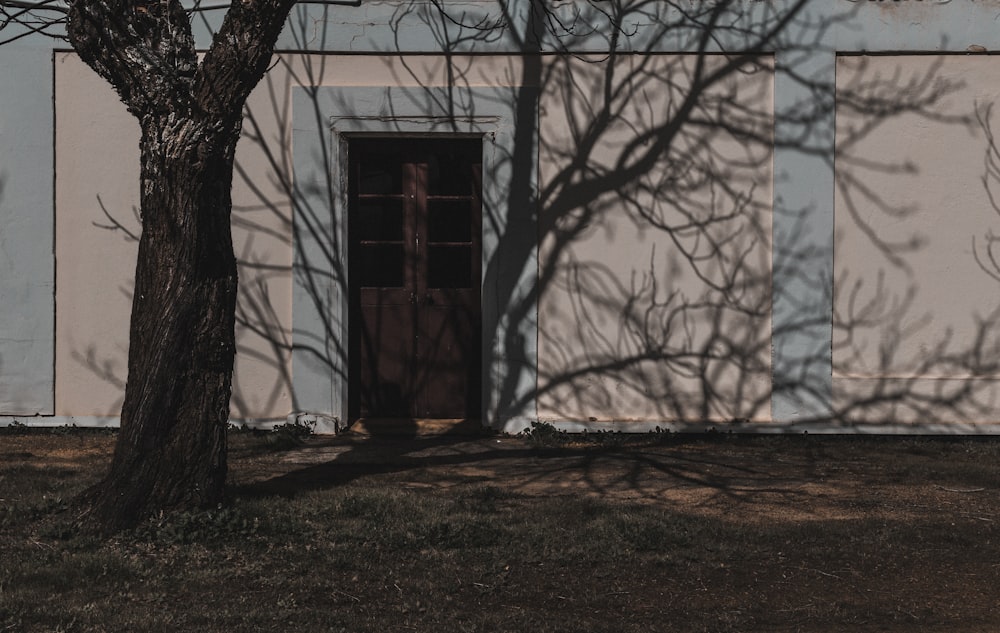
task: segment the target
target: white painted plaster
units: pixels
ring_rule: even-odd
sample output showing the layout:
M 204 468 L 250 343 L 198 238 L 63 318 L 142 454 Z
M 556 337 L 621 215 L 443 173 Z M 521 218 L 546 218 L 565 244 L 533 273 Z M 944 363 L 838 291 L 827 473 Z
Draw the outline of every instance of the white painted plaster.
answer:
M 21 40 L 0 50 L 0 414 L 53 414 L 53 365 L 54 275 L 52 213 L 52 113 L 51 52 L 46 43 Z
M 772 416 L 777 421 L 792 423 L 830 417 L 831 381 L 830 365 L 833 201 L 834 53 L 820 48 L 802 50 L 794 48 L 776 52 L 775 99 L 774 202 L 772 272 L 773 301 L 772 368 Z
M 138 126 L 108 86 L 73 54 L 59 54 L 56 59 L 56 245 L 57 277 L 56 414 L 66 416 L 112 416 L 120 410 L 126 380 L 129 321 L 136 243 L 122 230 L 109 229 L 116 221 L 138 235 Z M 290 177 L 287 156 L 287 93 L 274 101 L 266 83 L 253 94 L 247 106 L 253 117 L 246 125 L 247 133 L 237 149 L 238 172 L 234 179 L 233 206 L 235 250 L 241 263 L 239 313 L 245 324 L 237 329 L 237 353 L 231 409 L 237 418 L 284 418 L 292 408 L 290 375 L 291 267 L 290 201 L 282 186 Z
M 474 135 L 483 139 L 484 162 L 483 283 L 484 421 L 492 423 L 530 409 L 529 417 L 534 417 L 535 318 L 533 304 L 524 318 L 512 324 L 506 316 L 509 305 L 496 302 L 502 287 L 513 286 L 516 296 L 529 296 L 536 270 L 532 200 L 511 200 L 512 160 L 522 140 L 515 138 L 516 105 L 519 99 L 537 100 L 534 89 L 503 85 L 518 79 L 519 61 L 500 57 L 452 60 L 450 67 L 441 58 L 376 59 L 381 64 L 340 75 L 348 86 L 294 90 L 294 161 L 298 196 L 296 211 L 296 286 L 293 292 L 296 352 L 293 358 L 298 411 L 347 416 L 346 356 L 343 344 L 347 336 L 344 250 L 346 189 L 343 172 L 346 161 L 346 138 L 360 134 L 399 135 Z M 528 133 L 525 169 L 534 189 L 534 127 L 520 128 Z M 512 356 L 503 345 L 509 333 L 523 344 L 520 356 Z M 363 79 L 370 82 L 385 81 L 388 85 L 356 85 Z M 457 86 L 448 82 L 461 77 Z M 330 64 L 344 63 L 334 57 Z
M 837 162 L 833 358 L 837 406 L 854 410 L 856 401 L 874 399 L 877 405 L 852 412 L 851 416 L 915 422 L 931 416 L 940 421 L 999 420 L 1000 390 L 1000 282 L 986 273 L 976 259 L 976 251 L 984 255 L 985 236 L 1000 229 L 1000 218 L 984 183 L 988 140 L 976 116 L 1000 100 L 1000 67 L 991 56 L 845 56 L 838 58 Z M 851 109 L 847 98 L 853 91 L 868 98 L 881 96 L 894 85 L 901 104 L 928 103 L 922 110 L 880 119 Z M 1000 193 L 1000 181 L 989 181 L 992 191 Z M 1000 126 L 1000 120 L 991 112 L 990 121 Z M 906 394 L 905 398 L 890 398 L 889 394 Z
M 88 342 L 61 336 L 59 355 L 53 344 L 54 294 L 53 153 L 51 52 L 60 42 L 37 36 L 3 48 L 0 68 L 0 173 L 4 180 L 0 211 L 0 413 L 38 413 L 35 423 L 67 418 L 51 417 L 60 388 L 54 366 L 69 367 L 74 359 L 68 348 L 87 349 Z M 832 320 L 833 172 L 824 127 L 832 127 L 832 109 L 828 120 L 819 122 L 815 154 L 789 152 L 784 146 L 775 150 L 775 275 L 774 345 L 772 417 L 782 423 L 831 415 L 830 389 L 848 394 L 837 399 L 838 410 L 862 397 L 905 391 L 931 396 L 950 393 L 948 385 L 990 382 L 954 380 L 955 368 L 937 367 L 935 378 L 885 378 L 914 372 L 903 351 L 920 336 L 907 338 L 890 356 L 902 365 L 880 369 L 882 358 L 870 359 L 872 344 L 866 343 L 832 374 L 829 324 Z M 359 52 L 364 54 L 325 57 L 321 63 L 298 63 L 296 79 L 278 73 L 254 95 L 286 132 L 266 131 L 264 138 L 282 144 L 288 141 L 291 85 L 408 85 L 448 80 L 440 56 L 384 57 L 385 50 L 438 54 L 444 48 L 516 55 L 525 49 L 526 14 L 520 4 L 498 37 L 463 37 L 474 33 L 459 22 L 431 20 L 431 4 L 368 2 L 357 8 L 300 4 L 282 36 L 280 48 Z M 831 83 L 834 51 L 955 52 L 1000 50 L 1000 4 L 996 0 L 892 1 L 814 0 L 776 42 L 779 63 L 821 83 Z M 276 231 L 250 246 L 278 259 L 278 266 L 265 276 L 268 296 L 275 297 L 276 309 L 292 294 L 287 245 L 287 202 L 277 202 L 285 219 L 275 222 Z M 915 415 L 890 408 L 868 410 L 876 416 L 909 416 L 923 426 L 887 424 L 870 428 L 911 432 L 935 426 L 925 418 L 938 414 L 944 419 L 989 419 L 997 403 L 990 388 L 983 388 L 970 406 L 953 415 L 933 409 Z M 626 49 L 659 52 L 689 51 L 699 40 L 683 28 L 655 40 L 652 19 L 624 31 L 620 44 Z M 276 387 L 290 378 L 274 367 L 262 372 L 264 387 L 247 388 L 247 402 L 274 403 L 279 417 L 297 409 L 293 396 Z M 775 80 L 775 104 L 781 112 L 812 95 L 780 71 Z M 81 153 L 80 162 L 103 162 L 129 169 L 135 158 L 135 146 L 124 143 L 107 153 Z M 499 15 L 497 2 L 451 1 L 444 4 L 456 16 Z M 514 82 L 517 72 L 500 67 L 460 77 L 471 84 L 494 85 Z M 606 32 L 582 32 L 570 43 L 576 52 L 607 50 Z M 250 169 L 251 179 L 273 197 L 272 177 L 291 169 L 287 150 L 280 170 Z M 793 5 L 794 0 L 745 1 L 753 20 Z M 799 223 L 804 219 L 806 249 L 793 266 L 779 267 L 780 253 L 800 247 Z M 107 88 L 96 85 L 80 103 L 85 111 L 91 103 L 114 104 Z M 980 188 L 973 184 L 966 187 L 935 185 L 934 195 L 954 190 L 959 201 Z M 947 309 L 953 306 L 954 284 L 945 276 L 937 284 L 946 288 Z M 954 154 L 958 136 L 941 139 L 942 154 Z M 982 427 L 956 424 L 942 428 L 946 432 L 975 432 Z M 233 192 L 249 215 L 256 197 Z M 200 46 L 209 44 L 211 33 L 196 20 Z M 977 71 L 970 75 L 976 86 L 996 84 Z M 284 308 L 280 330 L 288 335 L 291 308 Z M 976 300 L 987 294 L 977 282 L 967 294 Z M 109 319 L 128 320 L 112 306 L 103 314 Z M 116 405 L 106 398 L 93 411 L 113 411 Z M 780 116 L 775 128 L 779 138 L 796 127 L 782 125 Z M 730 47 L 739 41 L 721 38 L 708 47 Z M 948 346 L 966 348 L 968 340 L 948 337 Z M 945 242 L 958 229 L 941 222 Z M 918 180 L 901 193 L 912 196 L 923 184 Z M 959 322 L 953 331 L 966 338 L 969 325 Z M 892 293 L 908 285 L 906 277 L 893 281 Z M 112 337 L 98 341 L 120 354 Z M 223 12 L 209 12 L 208 23 L 217 24 Z M 75 386 L 68 384 L 87 400 L 87 386 Z M 955 305 L 968 306 L 969 296 L 957 296 Z M 654 10 L 675 11 L 668 2 L 654 6 Z M 91 328 L 99 325 L 81 302 Z M 910 142 L 907 131 L 888 140 Z M 837 257 L 838 271 L 853 251 Z M 964 179 L 970 172 L 956 169 L 955 178 Z M 59 305 L 60 320 L 73 318 Z M 841 423 L 826 422 L 828 429 L 842 429 Z M 60 275 L 73 273 L 60 261 Z M 106 192 L 122 188 L 118 178 Z M 77 420 L 102 420 L 106 417 L 73 417 Z M 129 269 L 114 273 L 127 281 Z M 841 276 L 837 291 L 849 287 Z M 542 42 L 542 50 L 551 49 L 555 42 Z M 942 337 L 925 336 L 925 345 Z M 488 68 L 470 60 L 469 68 Z M 790 329 L 785 316 L 798 320 Z M 576 3 L 561 3 L 570 12 Z M 117 126 L 108 136 L 121 135 Z M 934 258 L 921 258 L 921 267 Z
M 738 138 L 715 127 L 684 121 L 668 152 L 644 176 L 583 193 L 567 210 L 560 208 L 576 187 L 627 166 L 643 148 L 628 149 L 632 139 L 670 123 L 689 89 L 698 59 L 694 56 L 662 55 L 653 57 L 625 55 L 619 58 L 612 87 L 606 86 L 605 64 L 575 57 L 549 60 L 541 102 L 541 226 L 549 227 L 548 209 L 559 208 L 563 216 L 543 238 L 540 260 L 543 271 L 539 311 L 539 417 L 545 420 L 766 420 L 770 418 L 770 321 L 772 68 L 769 61 L 742 69 L 706 92 L 693 118 L 724 123 L 747 133 Z M 613 119 L 595 134 L 595 113 L 605 106 L 604 95 L 624 87 L 624 97 L 609 104 Z M 705 75 L 726 63 L 721 56 L 707 59 Z M 598 139 L 588 155 L 584 149 L 594 135 Z M 585 159 L 586 168 L 571 167 Z M 701 222 L 705 230 L 691 228 Z

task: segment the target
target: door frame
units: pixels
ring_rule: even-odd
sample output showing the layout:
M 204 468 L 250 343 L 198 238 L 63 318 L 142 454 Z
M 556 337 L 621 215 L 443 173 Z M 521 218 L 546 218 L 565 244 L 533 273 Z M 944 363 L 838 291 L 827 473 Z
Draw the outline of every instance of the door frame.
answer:
M 348 313 L 346 244 L 347 230 L 347 140 L 357 136 L 477 136 L 483 138 L 482 239 L 482 424 L 501 430 L 518 432 L 537 419 L 537 305 L 534 294 L 537 283 L 537 87 L 474 87 L 327 86 L 292 89 L 292 156 L 294 172 L 292 361 L 293 417 L 329 430 L 341 428 L 349 417 L 347 367 Z M 510 307 L 496 300 L 502 293 L 528 302 L 515 319 L 509 315 Z M 517 341 L 514 354 L 505 349 L 503 341 Z M 518 165 L 516 184 L 513 163 Z

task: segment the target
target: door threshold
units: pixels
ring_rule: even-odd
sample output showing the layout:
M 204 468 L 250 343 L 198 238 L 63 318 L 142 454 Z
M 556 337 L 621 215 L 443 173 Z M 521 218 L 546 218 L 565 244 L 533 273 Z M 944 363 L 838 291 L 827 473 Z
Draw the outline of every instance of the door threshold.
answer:
M 405 418 L 360 418 L 350 425 L 347 430 L 362 435 L 404 437 L 452 435 L 464 435 L 468 436 L 481 435 L 486 431 L 480 419 L 470 418 L 442 418 L 427 419 Z

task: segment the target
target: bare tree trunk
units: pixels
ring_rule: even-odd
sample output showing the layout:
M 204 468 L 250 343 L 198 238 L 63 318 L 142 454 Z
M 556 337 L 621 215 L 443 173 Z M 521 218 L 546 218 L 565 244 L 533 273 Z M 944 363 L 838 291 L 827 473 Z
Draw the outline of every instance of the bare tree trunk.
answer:
M 237 275 L 230 225 L 232 164 L 240 122 L 218 125 L 164 116 L 144 119 L 141 147 L 142 221 L 130 331 L 129 371 L 119 437 L 109 475 L 89 492 L 92 516 L 105 532 L 127 527 L 158 509 L 211 507 L 221 501 L 226 475 L 226 433 L 235 349 L 234 329 Z
M 128 378 L 121 419 L 122 428 L 108 476 L 84 495 L 85 517 L 106 533 L 125 528 L 160 510 L 213 506 L 222 500 L 226 473 L 226 436 L 235 348 L 234 333 L 237 275 L 230 225 L 233 164 L 245 101 L 266 71 L 279 34 L 295 0 L 249 0 L 231 4 L 209 50 L 198 61 L 188 13 L 178 0 L 150 4 L 121 0 L 69 0 L 67 37 L 81 58 L 112 85 L 141 126 L 141 194 L 142 234 L 139 247 L 130 331 Z

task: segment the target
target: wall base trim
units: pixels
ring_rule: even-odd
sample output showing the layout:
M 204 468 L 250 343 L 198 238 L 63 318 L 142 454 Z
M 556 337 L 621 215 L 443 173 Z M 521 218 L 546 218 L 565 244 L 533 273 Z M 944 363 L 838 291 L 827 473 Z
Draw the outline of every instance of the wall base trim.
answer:
M 947 422 L 919 424 L 858 422 L 848 422 L 829 420 L 784 423 L 767 421 L 721 422 L 669 421 L 661 420 L 597 420 L 544 419 L 540 421 L 568 433 L 598 433 L 605 432 L 638 433 L 745 434 L 749 435 L 806 434 L 829 435 L 924 435 L 955 436 L 1000 435 L 1000 423 Z M 531 420 L 512 420 L 502 426 L 501 432 L 516 434 L 531 428 Z
M 1000 436 L 1000 422 L 974 423 L 970 422 L 911 424 L 885 423 L 855 423 L 831 421 L 822 421 L 787 423 L 763 422 L 696 422 L 641 420 L 596 420 L 544 419 L 540 421 L 568 433 L 596 433 L 605 432 L 638 433 L 744 434 L 763 435 L 769 434 L 866 435 L 991 436 Z M 281 418 L 230 419 L 232 425 L 257 430 L 271 430 L 283 424 L 298 424 L 308 426 L 318 435 L 330 435 L 342 432 L 347 428 L 338 417 L 328 415 L 300 412 Z M 0 416 L 0 427 L 24 426 L 30 428 L 51 428 L 68 427 L 91 428 L 118 428 L 120 424 L 119 416 Z M 493 427 L 497 432 L 515 435 L 530 429 L 534 420 L 518 416 Z
M 320 414 L 297 412 L 284 417 L 268 418 L 229 419 L 230 424 L 237 427 L 268 431 L 285 424 L 302 425 L 310 427 L 315 434 L 335 434 L 345 430 L 338 417 Z M 0 427 L 22 426 L 32 428 L 53 428 L 68 427 L 91 428 L 120 428 L 120 416 L 23 416 L 15 415 L 13 416 L 0 416 Z

